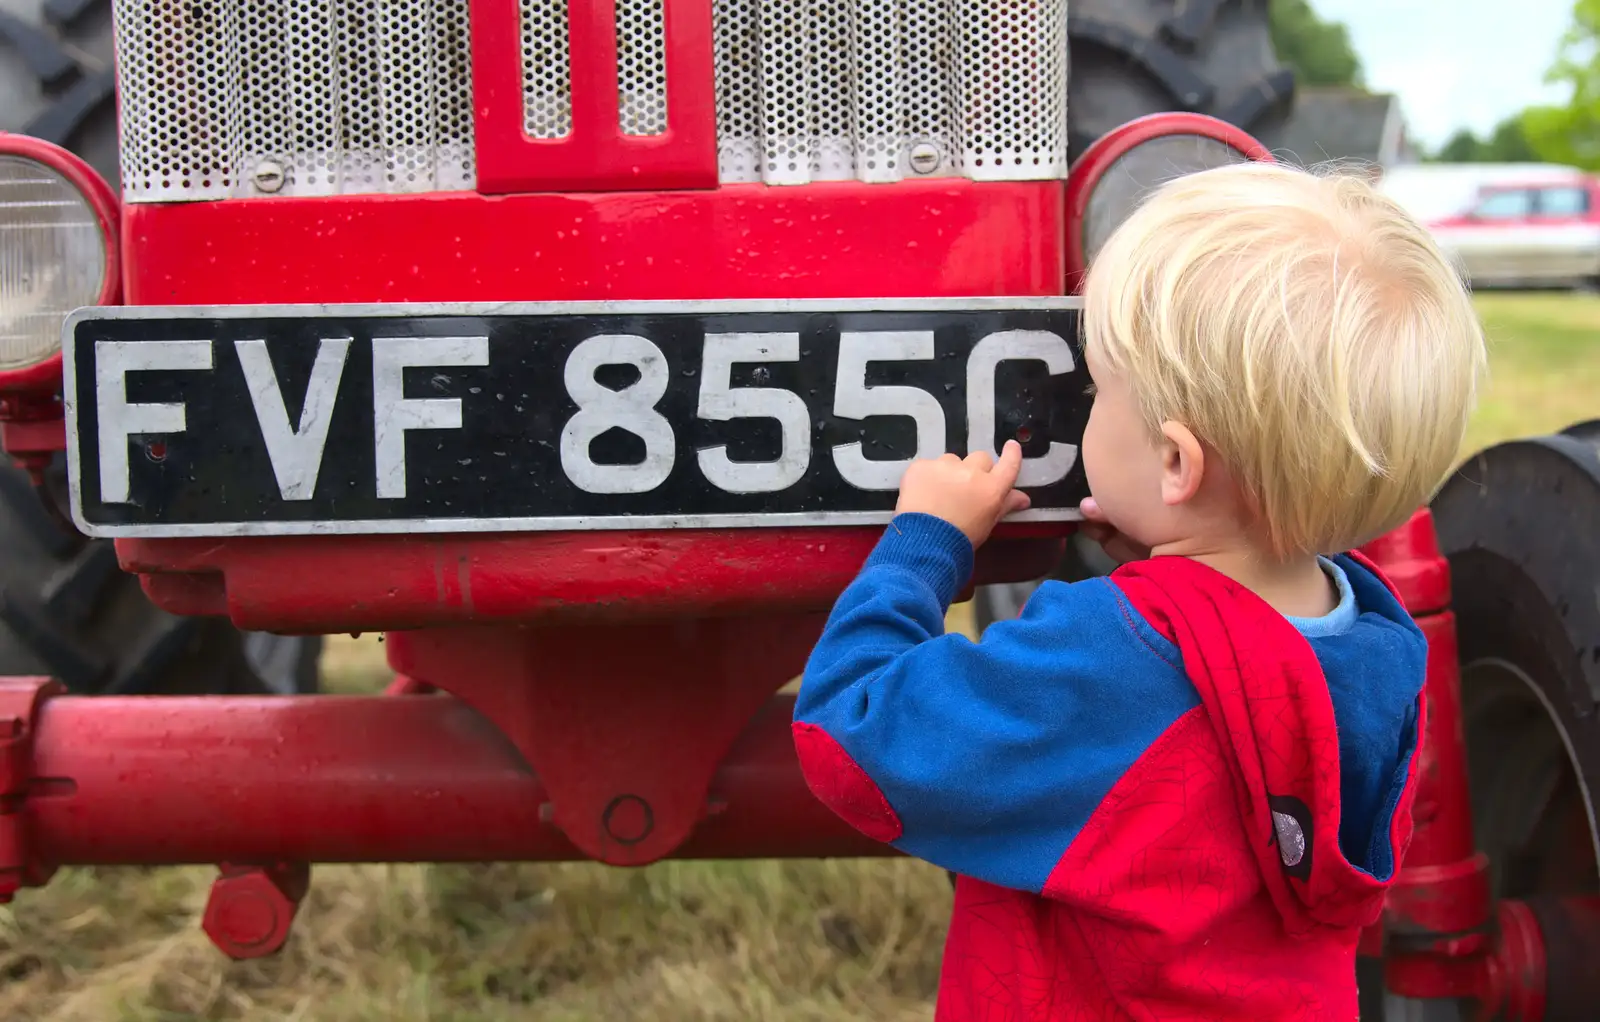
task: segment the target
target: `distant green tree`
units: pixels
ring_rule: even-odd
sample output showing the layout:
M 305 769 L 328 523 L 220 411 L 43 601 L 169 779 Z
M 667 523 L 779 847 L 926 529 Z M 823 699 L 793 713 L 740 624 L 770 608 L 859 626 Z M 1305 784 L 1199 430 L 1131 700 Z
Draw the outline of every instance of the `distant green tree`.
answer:
M 1517 114 L 1503 120 L 1493 129 L 1485 143 L 1486 162 L 1536 162 L 1541 159 L 1529 140 L 1524 122 L 1526 114 Z
M 1362 86 L 1363 73 L 1360 61 L 1351 44 L 1347 27 L 1340 22 L 1324 20 L 1317 14 L 1309 0 L 1272 0 L 1269 12 L 1272 40 L 1279 58 L 1295 72 L 1298 85 L 1306 86 Z
M 1474 133 L 1467 129 L 1460 129 L 1455 133 L 1435 152 L 1429 155 L 1431 161 L 1453 163 L 1479 162 L 1483 143 Z
M 1524 129 L 1523 114 L 1518 113 L 1500 121 L 1484 139 L 1467 129 L 1458 130 L 1429 158 L 1436 162 L 1489 162 L 1493 163 L 1536 162 L 1542 158 L 1532 145 Z
M 1530 108 L 1523 116 L 1523 127 L 1530 146 L 1545 160 L 1579 166 L 1591 170 L 1600 170 L 1600 0 L 1576 0 L 1573 8 L 1572 23 L 1562 39 L 1555 62 L 1547 75 L 1547 81 L 1567 87 L 1568 96 L 1565 104 Z

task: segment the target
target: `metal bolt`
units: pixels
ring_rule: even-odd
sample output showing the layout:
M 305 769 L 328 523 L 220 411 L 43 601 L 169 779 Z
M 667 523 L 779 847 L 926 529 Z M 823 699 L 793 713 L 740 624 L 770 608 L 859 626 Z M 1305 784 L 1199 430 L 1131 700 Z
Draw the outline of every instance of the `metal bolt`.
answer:
M 923 142 L 914 145 L 910 151 L 910 165 L 917 174 L 930 174 L 938 168 L 940 160 L 940 154 L 938 148 L 931 143 Z
M 277 160 L 265 159 L 255 169 L 253 179 L 256 187 L 260 192 L 274 193 L 280 190 L 286 182 L 286 170 Z
M 610 838 L 625 846 L 633 846 L 644 840 L 652 832 L 654 824 L 653 809 L 648 801 L 636 795 L 626 794 L 614 797 L 602 812 L 602 825 Z
M 221 875 L 214 880 L 202 918 L 202 930 L 223 953 L 236 960 L 265 957 L 278 951 L 286 942 L 291 926 L 309 886 L 310 870 L 305 863 L 258 867 L 221 866 Z

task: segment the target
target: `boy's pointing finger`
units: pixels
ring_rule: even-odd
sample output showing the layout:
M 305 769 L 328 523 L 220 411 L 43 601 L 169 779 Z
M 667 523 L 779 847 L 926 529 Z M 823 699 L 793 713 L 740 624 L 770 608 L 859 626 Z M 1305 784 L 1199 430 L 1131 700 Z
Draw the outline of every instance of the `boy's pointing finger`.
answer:
M 1013 488 L 1019 475 L 1022 461 L 1022 448 L 1016 440 L 1009 440 L 1005 445 L 997 462 L 991 472 L 995 484 L 1004 490 Z

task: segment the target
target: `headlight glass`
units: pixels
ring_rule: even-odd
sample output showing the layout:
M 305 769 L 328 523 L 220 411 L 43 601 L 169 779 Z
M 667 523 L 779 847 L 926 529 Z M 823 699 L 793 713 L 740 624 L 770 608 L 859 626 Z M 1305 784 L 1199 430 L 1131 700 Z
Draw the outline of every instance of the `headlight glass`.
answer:
M 79 307 L 95 304 L 102 293 L 107 268 L 104 236 L 99 219 L 89 202 L 65 176 L 42 163 L 12 155 L 0 155 L 0 370 L 19 369 L 44 361 L 59 349 L 62 324 L 66 316 Z
M 1091 261 L 1113 232 L 1135 209 L 1147 194 L 1166 182 L 1188 174 L 1246 161 L 1249 157 L 1226 142 L 1196 134 L 1174 134 L 1155 138 L 1134 146 L 1116 160 L 1092 186 L 1085 212 L 1082 241 L 1086 263 Z

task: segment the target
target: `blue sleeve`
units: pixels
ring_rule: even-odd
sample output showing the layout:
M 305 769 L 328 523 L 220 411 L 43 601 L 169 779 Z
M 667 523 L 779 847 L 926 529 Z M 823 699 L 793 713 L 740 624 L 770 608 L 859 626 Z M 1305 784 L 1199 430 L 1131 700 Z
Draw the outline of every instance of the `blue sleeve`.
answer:
M 944 633 L 944 613 L 972 571 L 972 549 L 958 529 L 930 515 L 901 515 L 894 520 L 853 584 L 842 594 L 807 665 L 796 707 L 796 722 L 822 728 L 873 782 L 902 825 L 896 848 L 956 872 L 1017 889 L 1039 891 L 1082 826 L 1121 776 L 1178 717 L 1200 703 L 1181 666 L 1177 650 L 1138 616 L 1107 579 L 1041 585 L 1019 619 L 991 626 L 980 642 Z

